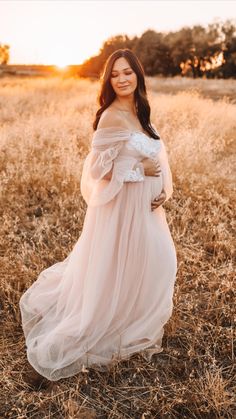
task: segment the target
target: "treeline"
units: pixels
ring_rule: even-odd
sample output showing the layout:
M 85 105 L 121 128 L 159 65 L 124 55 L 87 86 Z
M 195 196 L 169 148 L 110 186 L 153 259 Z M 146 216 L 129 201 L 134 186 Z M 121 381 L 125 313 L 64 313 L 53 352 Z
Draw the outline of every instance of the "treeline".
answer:
M 177 31 L 164 33 L 151 30 L 147 30 L 139 37 L 130 38 L 126 35 L 117 35 L 106 40 L 100 49 L 99 54 L 91 57 L 79 65 L 74 65 L 68 66 L 65 76 L 74 76 L 96 78 L 100 77 L 106 60 L 111 53 L 117 49 L 122 48 L 129 48 L 134 51 L 141 61 L 147 76 L 174 76 L 178 75 L 191 77 L 195 78 L 199 77 L 214 78 L 236 78 L 236 21 L 232 20 L 227 20 L 224 22 L 217 22 L 210 24 L 206 27 L 200 25 L 196 25 L 192 27 L 184 27 Z M 19 72 L 29 74 L 27 67 L 18 69 L 14 66 L 7 65 L 9 61 L 9 45 L 0 44 L 0 74 L 16 74 Z M 59 72 L 57 68 L 52 69 L 46 66 L 42 73 L 45 75 Z M 30 66 L 30 70 L 33 76 L 39 74 L 39 69 L 34 66 Z
M 105 62 L 108 56 L 114 51 L 119 48 L 131 48 L 137 55 L 143 64 L 146 75 L 153 76 L 157 75 L 168 76 L 172 76 L 179 75 L 192 77 L 221 78 L 236 78 L 236 22 L 232 20 L 228 20 L 224 22 L 217 22 L 210 24 L 206 27 L 199 25 L 191 27 L 184 27 L 178 31 L 165 33 L 152 30 L 147 30 L 139 37 L 130 38 L 125 35 L 120 35 L 112 37 L 105 41 L 97 56 L 93 56 L 87 60 L 80 66 L 79 75 L 85 77 L 100 77 Z

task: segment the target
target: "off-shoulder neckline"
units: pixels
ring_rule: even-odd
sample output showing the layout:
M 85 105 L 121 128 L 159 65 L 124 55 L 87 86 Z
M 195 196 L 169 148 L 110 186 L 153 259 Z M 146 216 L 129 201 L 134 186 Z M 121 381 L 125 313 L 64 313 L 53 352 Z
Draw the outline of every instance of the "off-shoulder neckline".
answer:
M 108 127 L 102 128 L 97 128 L 95 131 L 95 132 L 101 130 L 113 129 L 114 128 L 119 129 L 117 130 L 122 131 L 129 132 L 130 134 L 135 133 L 140 133 L 147 137 L 148 139 L 157 140 L 152 137 L 150 137 L 142 131 L 140 130 L 131 130 L 127 128 L 123 128 L 116 126 L 112 126 Z

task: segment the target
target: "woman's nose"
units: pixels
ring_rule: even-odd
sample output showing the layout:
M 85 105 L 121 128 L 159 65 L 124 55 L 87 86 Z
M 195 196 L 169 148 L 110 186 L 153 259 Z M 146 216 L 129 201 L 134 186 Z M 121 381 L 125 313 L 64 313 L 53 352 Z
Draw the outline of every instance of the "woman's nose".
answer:
M 121 82 L 126 80 L 126 79 L 125 75 L 119 75 L 118 77 L 118 81 Z

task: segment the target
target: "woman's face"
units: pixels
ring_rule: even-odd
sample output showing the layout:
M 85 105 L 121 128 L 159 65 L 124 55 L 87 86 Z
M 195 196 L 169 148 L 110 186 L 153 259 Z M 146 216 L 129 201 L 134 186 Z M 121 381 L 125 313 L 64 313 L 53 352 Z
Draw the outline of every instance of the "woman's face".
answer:
M 123 57 L 119 57 L 115 62 L 112 69 L 110 82 L 117 96 L 119 96 L 124 97 L 128 95 L 133 94 L 137 86 L 137 77 L 135 72 L 131 69 L 129 62 Z

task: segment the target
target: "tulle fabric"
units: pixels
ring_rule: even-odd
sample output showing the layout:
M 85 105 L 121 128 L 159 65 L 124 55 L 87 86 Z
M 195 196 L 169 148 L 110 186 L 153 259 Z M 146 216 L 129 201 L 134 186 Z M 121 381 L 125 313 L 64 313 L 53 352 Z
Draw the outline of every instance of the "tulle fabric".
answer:
M 126 154 L 121 151 L 129 140 L 130 136 L 130 131 L 116 127 L 111 127 L 107 128 L 99 129 L 94 133 L 92 140 L 92 148 L 85 160 L 81 180 L 81 192 L 88 206 L 93 206 L 104 205 L 112 199 L 121 190 L 126 176 L 129 171 L 135 168 L 138 162 L 136 158 L 131 155 Z M 112 169 L 112 176 L 111 180 L 104 180 L 103 177 Z
M 81 180 L 83 197 L 88 204 L 81 235 L 66 259 L 42 271 L 36 280 L 21 297 L 20 302 L 22 325 L 26 340 L 28 361 L 39 373 L 52 381 L 71 376 L 82 370 L 83 366 L 103 367 L 118 359 L 126 359 L 132 354 L 155 344 L 157 353 L 162 351 L 162 339 L 165 325 L 171 315 L 173 306 L 172 300 L 177 267 L 176 252 L 166 219 L 165 212 L 162 206 L 151 212 L 151 200 L 157 197 L 164 185 L 169 199 L 172 192 L 171 174 L 163 140 L 157 156 L 162 168 L 162 177 L 147 177 L 141 182 L 124 182 L 124 172 L 139 165 L 143 157 L 135 150 L 129 150 L 126 146 L 131 133 L 127 130 L 114 129 L 102 129 L 94 135 L 91 150 L 85 161 Z M 104 181 L 101 177 L 113 167 L 113 175 L 111 181 Z

